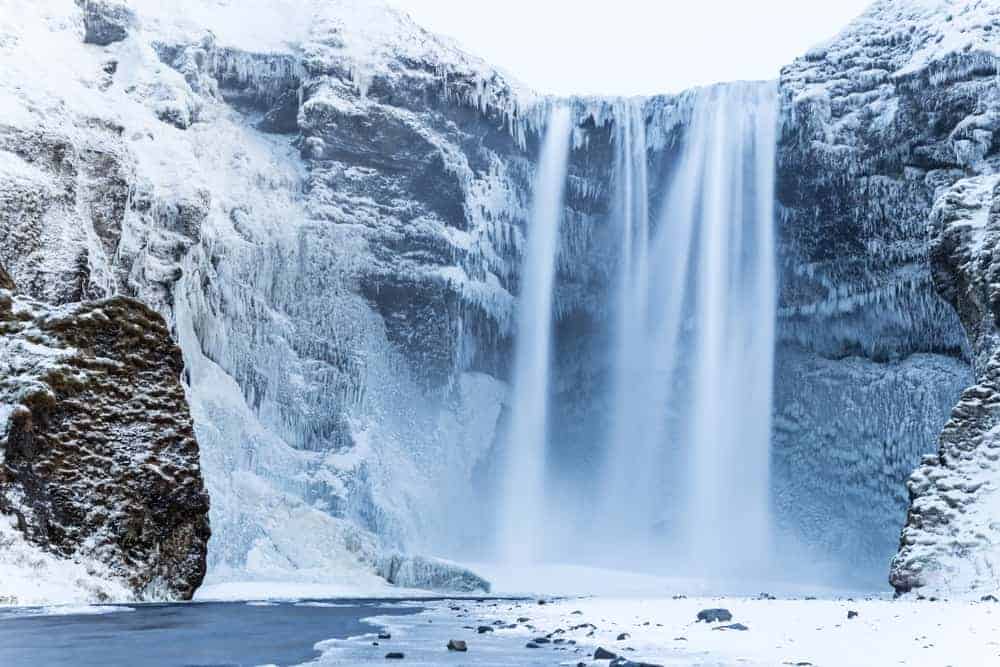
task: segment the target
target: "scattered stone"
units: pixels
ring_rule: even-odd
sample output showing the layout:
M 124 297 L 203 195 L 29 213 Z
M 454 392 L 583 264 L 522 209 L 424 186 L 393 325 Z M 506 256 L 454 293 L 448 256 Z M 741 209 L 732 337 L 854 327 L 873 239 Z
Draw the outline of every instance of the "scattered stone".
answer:
M 452 639 L 448 642 L 447 647 L 448 651 L 467 652 L 467 645 L 465 641 Z
M 391 634 L 387 632 L 380 632 L 378 635 L 378 639 L 382 640 L 386 640 L 391 639 Z
M 531 619 L 528 617 L 523 617 L 523 616 L 517 618 L 517 622 L 520 623 L 525 623 L 530 621 Z
M 404 653 L 400 652 L 390 652 L 386 654 L 385 658 L 391 660 L 404 659 Z
M 501 620 L 496 620 L 491 624 L 494 626 L 501 626 L 505 625 L 505 622 Z
M 674 600 L 682 600 L 687 599 L 687 595 L 675 595 L 671 597 Z
M 626 640 L 630 638 L 630 634 L 622 632 L 618 635 L 616 641 L 622 641 Z
M 537 602 L 538 605 L 543 605 L 547 604 L 547 601 L 544 599 L 539 599 Z
M 697 621 L 710 623 L 717 622 L 727 622 L 733 619 L 730 610 L 719 608 L 701 610 L 697 615 Z
M 741 623 L 734 623 L 729 625 L 719 626 L 712 629 L 715 630 L 726 630 L 745 631 L 749 630 L 748 626 Z
M 485 625 L 479 625 L 476 631 L 480 634 L 490 633 L 494 632 L 494 627 Z
M 757 597 L 758 600 L 778 600 L 775 596 L 769 593 L 765 592 L 761 592 Z
M 530 649 L 537 649 L 542 647 L 537 643 L 533 641 L 529 641 L 525 646 Z
M 981 597 L 980 601 L 985 602 L 1000 602 L 1000 600 L 995 596 L 991 594 L 988 594 Z
M 853 610 L 849 610 L 847 613 L 847 618 L 850 619 L 856 618 L 859 614 L 858 612 Z
M 571 615 L 582 615 L 583 613 L 582 611 L 578 610 L 574 610 L 572 613 L 571 611 Z
M 598 647 L 595 652 L 593 658 L 599 660 L 606 659 L 613 660 L 617 658 L 617 654 L 611 652 L 607 650 L 602 647 Z
M 532 640 L 534 643 L 539 644 L 545 644 L 552 643 L 550 639 L 546 637 L 537 637 Z

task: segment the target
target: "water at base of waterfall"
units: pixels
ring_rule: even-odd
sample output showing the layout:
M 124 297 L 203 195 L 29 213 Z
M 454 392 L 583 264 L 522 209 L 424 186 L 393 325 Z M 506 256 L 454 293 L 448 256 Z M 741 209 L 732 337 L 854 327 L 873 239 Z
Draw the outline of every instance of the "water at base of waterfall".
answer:
M 395 616 L 420 613 L 419 603 L 403 604 L 395 601 L 346 599 L 334 601 L 242 602 L 212 602 L 121 605 L 14 609 L 0 613 L 0 665 L 44 665 L 48 667 L 103 667 L 111 665 L 143 665 L 147 667 L 175 667 L 179 665 L 227 665 L 300 664 L 321 657 L 315 644 L 333 638 L 347 638 L 378 630 L 361 619 L 373 616 Z

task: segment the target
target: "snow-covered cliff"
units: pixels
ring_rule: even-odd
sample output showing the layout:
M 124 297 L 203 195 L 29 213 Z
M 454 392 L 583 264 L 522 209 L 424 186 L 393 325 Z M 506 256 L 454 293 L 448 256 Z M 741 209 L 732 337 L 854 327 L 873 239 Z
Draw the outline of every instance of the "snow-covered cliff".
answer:
M 131 0 L 0 0 L 0 261 L 27 295 L 57 305 L 125 293 L 161 313 L 184 352 L 185 384 L 211 502 L 210 580 L 373 581 L 376 571 L 406 571 L 408 586 L 443 578 L 421 559 L 400 568 L 395 552 L 484 555 L 495 444 L 504 419 L 519 261 L 540 133 L 552 104 L 377 0 Z M 950 294 L 938 297 L 927 260 L 927 227 L 933 201 L 957 181 L 995 168 L 996 10 L 978 0 L 882 0 L 838 37 L 790 65 L 781 75 L 782 121 L 778 163 L 780 306 L 773 461 L 777 508 L 783 531 L 814 560 L 824 557 L 834 578 L 851 571 L 867 583 L 882 579 L 907 507 L 904 479 L 936 443 L 949 411 L 971 379 L 969 347 Z M 617 121 L 629 113 L 645 119 L 651 210 L 658 208 L 691 114 L 693 93 L 636 100 L 570 99 L 576 119 L 555 297 L 554 457 L 596 483 L 609 370 L 598 351 L 608 342 L 608 300 L 618 245 L 609 221 Z

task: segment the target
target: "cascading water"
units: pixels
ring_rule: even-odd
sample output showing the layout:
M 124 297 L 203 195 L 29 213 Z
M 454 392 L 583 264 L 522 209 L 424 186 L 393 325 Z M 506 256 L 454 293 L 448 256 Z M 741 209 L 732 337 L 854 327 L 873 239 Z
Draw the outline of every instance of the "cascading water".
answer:
M 549 380 L 549 360 L 552 342 L 552 309 L 559 227 L 562 216 L 572 128 L 570 110 L 559 106 L 552 111 L 541 153 L 533 194 L 533 203 L 524 253 L 512 389 L 511 419 L 504 451 L 504 472 L 499 523 L 499 551 L 507 562 L 528 563 L 537 556 L 544 501 Z
M 773 210 L 776 91 L 774 84 L 740 83 L 697 90 L 679 161 L 673 169 L 655 236 L 650 244 L 647 209 L 645 123 L 639 108 L 632 104 L 620 116 L 616 214 L 621 226 L 622 250 L 612 366 L 614 370 L 612 424 L 608 440 L 602 523 L 619 542 L 640 547 L 659 542 L 665 546 L 662 551 L 637 550 L 692 574 L 718 580 L 746 572 L 742 565 L 768 567 L 770 542 L 769 453 L 776 294 L 774 259 Z M 738 544 L 739 558 L 728 556 Z
M 616 344 L 613 349 L 614 393 L 610 455 L 606 467 L 609 472 L 604 503 L 604 530 L 618 538 L 638 538 L 654 520 L 651 505 L 634 496 L 635 489 L 652 489 L 651 475 L 655 468 L 633 466 L 634 460 L 649 460 L 653 453 L 647 450 L 654 440 L 649 419 L 653 415 L 643 404 L 653 379 L 647 372 L 649 340 L 649 226 L 646 128 L 642 101 L 625 102 L 615 113 L 619 120 L 616 138 L 619 150 L 615 167 L 616 179 L 615 209 L 621 226 L 621 249 L 617 311 L 615 324 Z

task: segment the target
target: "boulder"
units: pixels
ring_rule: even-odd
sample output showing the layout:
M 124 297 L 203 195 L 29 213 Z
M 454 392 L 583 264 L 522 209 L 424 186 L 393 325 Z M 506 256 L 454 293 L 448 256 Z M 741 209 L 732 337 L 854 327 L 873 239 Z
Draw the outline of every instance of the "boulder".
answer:
M 733 619 L 730 610 L 719 608 L 701 610 L 697 615 L 697 621 L 710 623 L 719 622 L 727 622 Z

